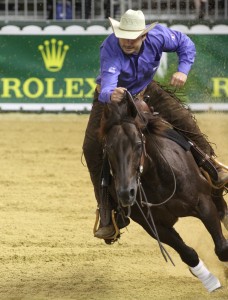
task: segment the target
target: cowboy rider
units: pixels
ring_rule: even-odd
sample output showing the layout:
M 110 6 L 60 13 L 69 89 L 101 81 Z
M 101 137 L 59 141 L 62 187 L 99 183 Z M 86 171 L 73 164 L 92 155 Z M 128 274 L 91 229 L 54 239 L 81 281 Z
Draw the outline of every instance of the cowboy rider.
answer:
M 196 51 L 194 44 L 188 36 L 180 32 L 168 28 L 156 23 L 146 26 L 145 21 L 145 17 L 142 11 L 129 9 L 122 16 L 120 22 L 109 17 L 113 32 L 105 39 L 100 48 L 100 73 L 96 80 L 97 85 L 95 90 L 93 104 L 85 135 L 83 146 L 83 150 L 94 188 L 95 196 L 99 207 L 101 220 L 99 228 L 95 233 L 95 237 L 104 239 L 108 239 L 112 237 L 114 232 L 114 227 L 110 218 L 110 205 L 107 203 L 102 203 L 100 195 L 100 184 L 102 164 L 102 144 L 98 138 L 98 130 L 104 105 L 112 101 L 119 102 L 123 99 L 125 90 L 129 90 L 133 96 L 139 94 L 149 96 L 148 104 L 166 120 L 176 127 L 184 131 L 189 139 L 193 141 L 202 151 L 210 157 L 215 157 L 215 153 L 212 147 L 200 130 L 194 118 L 189 110 L 179 101 L 174 97 L 167 96 L 167 94 L 160 85 L 156 83 L 153 79 L 159 65 L 161 57 L 163 52 L 176 52 L 179 59 L 177 71 L 171 77 L 170 84 L 177 88 L 181 88 L 185 83 L 194 60 Z M 228 172 L 218 164 L 214 163 L 218 174 L 218 179 L 215 185 L 225 185 L 228 181 Z

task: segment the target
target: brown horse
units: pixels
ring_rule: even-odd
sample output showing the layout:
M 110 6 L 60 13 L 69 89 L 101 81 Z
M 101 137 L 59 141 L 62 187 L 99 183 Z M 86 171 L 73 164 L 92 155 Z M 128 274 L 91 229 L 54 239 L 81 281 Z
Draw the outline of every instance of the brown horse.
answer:
M 209 291 L 214 290 L 220 286 L 219 280 L 206 269 L 195 250 L 186 245 L 180 236 L 173 227 L 179 217 L 193 216 L 201 220 L 213 239 L 215 247 L 215 253 L 222 262 L 228 262 L 228 242 L 222 233 L 221 220 L 228 218 L 227 205 L 222 195 L 223 189 L 215 190 L 209 183 L 198 167 L 191 153 L 172 140 L 166 137 L 167 123 L 147 109 L 143 112 L 137 109 L 128 93 L 126 99 L 120 103 L 113 103 L 107 104 L 104 110 L 101 126 L 101 136 L 104 141 L 104 148 L 111 169 L 112 181 L 109 192 L 116 202 L 126 213 L 131 210 L 130 217 L 144 228 L 152 237 L 157 239 L 163 255 L 170 258 L 162 243 L 169 245 L 178 252 L 183 262 L 187 264 L 192 272 L 200 279 Z

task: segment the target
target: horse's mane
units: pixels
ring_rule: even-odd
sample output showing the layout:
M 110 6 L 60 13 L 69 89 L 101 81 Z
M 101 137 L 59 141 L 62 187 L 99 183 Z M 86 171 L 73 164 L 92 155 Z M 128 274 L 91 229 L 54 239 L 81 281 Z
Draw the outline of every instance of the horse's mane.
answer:
M 125 102 L 118 103 L 113 102 L 106 104 L 105 105 L 102 116 L 99 131 L 99 135 L 101 138 L 107 134 L 108 132 L 113 126 L 122 124 L 123 122 L 134 123 L 134 118 L 130 115 L 127 113 L 127 109 L 126 104 Z
M 157 115 L 154 115 L 152 110 L 148 108 L 147 103 L 143 102 L 144 104 L 136 102 L 136 109 L 130 105 L 128 101 L 123 101 L 119 103 L 112 102 L 105 105 L 102 116 L 100 129 L 99 130 L 99 134 L 100 138 L 104 137 L 112 127 L 116 125 L 120 125 L 124 123 L 130 123 L 135 124 L 138 129 L 143 132 L 146 131 L 158 135 L 163 133 L 167 126 L 163 119 Z M 146 104 L 146 110 L 144 108 Z

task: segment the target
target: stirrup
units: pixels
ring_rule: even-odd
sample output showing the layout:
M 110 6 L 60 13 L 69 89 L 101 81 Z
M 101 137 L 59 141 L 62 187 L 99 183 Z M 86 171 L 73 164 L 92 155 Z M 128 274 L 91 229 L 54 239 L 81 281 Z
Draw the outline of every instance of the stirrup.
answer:
M 112 209 L 111 214 L 112 222 L 114 226 L 115 232 L 113 235 L 105 239 L 106 243 L 110 244 L 115 242 L 116 241 L 117 241 L 120 236 L 120 231 L 117 225 L 115 216 L 116 212 L 113 210 Z M 93 231 L 94 235 L 96 231 L 97 231 L 99 226 L 98 225 L 100 219 L 99 208 L 97 208 L 96 211 L 96 217 L 94 226 Z
M 227 171 L 228 171 L 228 166 L 218 161 L 217 159 L 213 158 L 212 157 L 212 161 L 216 163 L 215 164 L 221 167 Z
M 223 170 L 225 172 L 227 172 L 228 170 L 228 166 L 220 162 L 215 158 L 211 158 L 212 163 L 214 164 L 217 170 L 218 173 L 218 169 Z M 219 184 L 214 184 L 218 187 L 217 188 L 221 189 L 219 188 L 226 188 L 224 189 L 228 190 L 228 184 L 227 180 L 223 182 L 222 182 Z
M 201 167 L 199 168 L 201 172 L 210 185 L 212 188 L 213 186 L 213 188 L 218 190 L 223 188 L 224 190 L 228 192 L 228 187 L 226 183 L 225 183 L 218 185 L 217 183 L 217 185 L 213 182 L 209 173 Z
M 212 182 L 211 177 L 208 172 L 201 167 L 199 167 L 200 170 L 202 174 L 208 182 L 212 188 L 213 187 L 215 189 L 219 189 L 221 188 L 217 186 Z

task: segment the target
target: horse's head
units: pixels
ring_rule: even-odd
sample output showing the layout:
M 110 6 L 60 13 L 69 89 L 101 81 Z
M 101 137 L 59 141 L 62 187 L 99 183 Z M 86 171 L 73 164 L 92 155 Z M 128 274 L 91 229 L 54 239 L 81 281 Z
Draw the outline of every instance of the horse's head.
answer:
M 133 205 L 135 201 L 137 192 L 137 175 L 140 170 L 140 166 L 141 158 L 143 154 L 142 138 L 134 123 L 129 120 L 124 120 L 121 124 L 117 124 L 111 127 L 105 138 L 105 150 L 106 150 L 112 173 L 115 183 L 116 192 L 118 199 L 123 206 Z
M 145 107 L 145 102 L 138 102 L 139 99 L 133 100 L 130 94 L 127 94 L 124 100 L 119 103 L 111 103 L 106 105 L 101 122 L 100 134 L 104 141 L 105 145 L 105 149 L 113 176 L 118 200 L 124 207 L 133 205 L 136 199 L 138 184 L 138 180 L 139 176 L 142 171 L 145 154 L 145 139 L 142 132 L 150 130 L 151 132 L 156 133 L 162 130 L 161 120 L 151 112 L 147 105 Z
M 142 162 L 143 152 L 143 136 L 140 129 L 138 128 L 136 120 L 137 112 L 135 108 L 131 105 L 129 101 L 125 100 L 120 103 L 110 103 L 105 107 L 101 125 L 101 134 L 104 139 L 106 153 L 108 158 L 115 184 L 116 193 L 118 200 L 124 207 L 133 205 L 136 199 L 138 181 L 137 180 Z
M 137 189 L 137 175 L 140 170 L 140 161 L 142 154 L 142 141 L 140 136 L 134 125 L 129 123 L 123 123 L 122 125 L 116 126 L 112 128 L 107 136 L 106 141 L 106 149 L 112 173 L 115 183 L 116 192 L 119 202 L 124 206 L 129 206 L 133 205 L 136 199 Z

